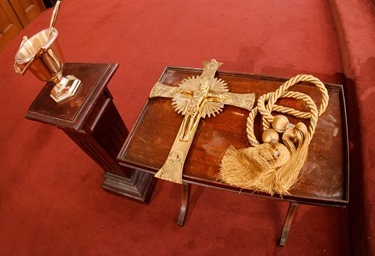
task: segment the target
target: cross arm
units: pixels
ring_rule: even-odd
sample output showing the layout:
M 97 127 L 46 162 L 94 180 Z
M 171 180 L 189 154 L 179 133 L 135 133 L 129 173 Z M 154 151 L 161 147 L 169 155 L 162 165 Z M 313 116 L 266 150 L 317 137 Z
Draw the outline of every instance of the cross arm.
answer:
M 172 98 L 176 95 L 176 93 L 180 91 L 180 89 L 179 87 L 169 86 L 163 84 L 159 82 L 157 82 L 153 87 L 149 95 L 149 98 L 161 97 Z
M 209 94 L 207 98 L 206 97 L 207 101 L 212 102 L 220 102 L 226 105 L 230 105 L 238 107 L 251 111 L 255 101 L 255 95 L 254 93 L 244 94 L 238 93 L 224 92 L 226 93 L 218 94 Z
M 221 102 L 226 105 L 230 105 L 242 108 L 251 111 L 255 101 L 255 93 L 246 94 L 227 92 L 219 96 L 216 94 L 207 96 L 207 101 L 217 102 Z M 165 85 L 159 82 L 157 82 L 153 87 L 150 93 L 149 98 L 163 97 L 168 98 L 173 98 L 177 93 L 181 93 L 181 89 L 178 87 Z
M 251 111 L 255 101 L 255 95 L 254 93 L 246 94 L 234 93 L 228 92 L 223 95 L 224 96 L 223 103 L 226 105 L 230 105 L 246 109 L 246 110 Z

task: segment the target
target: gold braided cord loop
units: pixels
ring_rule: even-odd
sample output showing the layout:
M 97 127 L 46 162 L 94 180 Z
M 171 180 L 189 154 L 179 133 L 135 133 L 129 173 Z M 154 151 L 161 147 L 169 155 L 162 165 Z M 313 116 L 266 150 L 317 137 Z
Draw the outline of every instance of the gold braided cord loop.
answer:
M 305 101 L 310 109 L 310 112 L 305 112 L 284 106 L 274 105 L 271 111 L 278 112 L 283 114 L 287 114 L 299 118 L 306 119 L 310 119 L 310 125 L 308 130 L 309 132 L 307 135 L 311 141 L 313 135 L 315 131 L 316 126 L 318 117 L 318 111 L 315 102 L 311 98 L 311 97 L 303 93 L 297 92 L 286 92 L 281 98 L 292 98 L 301 100 Z M 260 145 L 254 134 L 254 121 L 256 116 L 258 112 L 258 108 L 256 106 L 250 113 L 247 119 L 247 136 L 250 144 L 253 146 Z M 262 120 L 263 131 L 268 130 L 271 126 L 269 121 L 263 117 Z M 261 96 L 257 101 L 263 101 L 262 104 L 264 104 L 264 100 Z M 272 121 L 274 120 L 272 117 Z
M 268 130 L 275 117 L 270 113 L 273 111 L 297 117 L 297 118 L 310 119 L 309 131 L 308 136 L 310 141 L 315 131 L 318 117 L 325 111 L 328 104 L 329 98 L 328 92 L 323 83 L 318 79 L 310 75 L 297 75 L 284 83 L 274 92 L 268 93 L 259 97 L 257 106 L 250 112 L 247 121 L 247 136 L 250 144 L 253 146 L 260 145 L 254 134 L 254 121 L 258 112 L 262 114 L 262 122 L 263 130 Z M 286 91 L 292 86 L 300 82 L 308 82 L 317 86 L 321 92 L 322 96 L 321 103 L 318 110 L 315 103 L 310 96 L 300 92 Z M 308 108 L 310 108 L 310 112 L 305 112 L 282 106 L 276 105 L 275 102 L 280 98 L 293 98 L 297 100 L 302 100 L 306 102 Z
M 247 123 L 246 127 L 248 142 L 249 140 L 250 145 L 254 147 L 260 144 L 255 136 L 254 129 L 254 121 L 256 116 L 258 112 L 257 107 L 254 107 L 250 112 L 248 117 L 247 119 Z
M 289 98 L 299 99 L 305 101 L 310 109 L 309 116 L 310 121 L 309 132 L 307 135 L 309 137 L 309 141 L 311 139 L 315 131 L 316 126 L 318 118 L 318 111 L 315 103 L 311 98 L 311 97 L 305 94 L 298 92 L 287 92 L 284 94 L 290 96 Z M 306 112 L 302 112 L 294 109 L 282 107 L 280 106 L 278 107 L 282 110 L 279 112 L 289 112 L 287 113 L 298 118 L 301 118 L 307 114 Z M 263 110 L 266 109 L 267 113 L 268 114 L 275 110 L 274 106 L 271 105 L 269 101 L 265 107 L 264 105 L 264 101 L 262 97 L 260 97 L 258 101 L 258 108 Z M 263 114 L 262 121 L 263 129 L 266 130 L 270 128 L 269 118 L 268 120 Z M 274 121 L 274 117 L 272 115 L 272 121 L 270 122 Z M 260 110 L 261 114 L 266 112 L 263 112 Z
M 274 105 L 278 98 L 279 98 L 286 92 L 287 92 L 290 87 L 300 82 L 307 82 L 315 85 L 318 87 L 322 94 L 322 102 L 319 108 L 319 115 L 321 115 L 325 110 L 328 104 L 329 99 L 328 92 L 323 83 L 317 78 L 311 75 L 307 75 L 301 74 L 303 75 L 298 75 L 290 79 L 281 85 L 275 92 L 271 93 L 270 92 L 271 96 L 269 100 L 269 104 Z M 261 114 L 266 116 L 267 119 L 272 119 L 273 121 L 273 117 L 269 114 L 265 112 L 263 113 L 261 108 L 260 110 Z

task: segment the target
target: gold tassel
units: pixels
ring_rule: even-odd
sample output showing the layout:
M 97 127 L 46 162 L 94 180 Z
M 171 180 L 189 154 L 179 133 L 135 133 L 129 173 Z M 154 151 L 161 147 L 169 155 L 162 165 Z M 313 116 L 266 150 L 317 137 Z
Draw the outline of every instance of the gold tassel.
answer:
M 309 142 L 307 136 L 307 127 L 302 123 L 298 123 L 294 128 L 286 130 L 283 136 L 283 142 L 291 153 L 291 157 L 289 161 L 284 165 L 279 168 L 277 172 L 279 188 L 276 192 L 280 194 L 289 194 L 288 190 L 295 184 L 298 179 L 301 170 L 307 158 L 308 154 L 308 150 Z
M 223 181 L 233 186 L 252 190 L 265 192 L 271 194 L 277 193 L 281 195 L 288 194 L 290 190 L 300 177 L 300 172 L 307 158 L 309 144 L 315 130 L 318 116 L 324 112 L 328 104 L 328 93 L 324 85 L 317 78 L 307 75 L 299 75 L 283 83 L 276 92 L 267 94 L 259 97 L 257 107 L 250 112 L 248 119 L 247 129 L 249 142 L 253 147 L 236 150 L 232 145 L 225 153 L 221 162 L 221 168 L 218 178 Z M 313 100 L 306 94 L 295 92 L 288 92 L 287 88 L 301 81 L 307 81 L 316 85 L 322 93 L 322 101 L 319 110 L 317 108 Z M 274 105 L 278 97 L 286 97 L 299 99 L 305 101 L 310 109 L 310 113 Z M 263 115 L 262 123 L 264 131 L 262 135 L 263 144 L 259 144 L 254 135 L 254 120 L 258 111 Z M 310 119 L 310 125 L 308 129 L 304 123 L 300 122 L 295 125 L 289 123 L 288 118 L 282 115 L 272 116 L 271 111 L 278 111 L 292 115 L 297 117 Z M 282 133 L 282 143 L 278 143 L 279 137 L 278 133 Z
M 254 147 L 250 147 L 245 149 L 235 150 L 232 145 L 225 153 L 222 159 L 221 166 L 221 171 L 219 174 L 219 179 L 224 181 L 229 184 L 234 186 L 239 187 L 257 190 L 261 190 L 268 193 L 273 194 L 275 183 L 277 183 L 277 169 L 290 161 L 290 154 L 287 148 L 280 143 L 264 143 Z

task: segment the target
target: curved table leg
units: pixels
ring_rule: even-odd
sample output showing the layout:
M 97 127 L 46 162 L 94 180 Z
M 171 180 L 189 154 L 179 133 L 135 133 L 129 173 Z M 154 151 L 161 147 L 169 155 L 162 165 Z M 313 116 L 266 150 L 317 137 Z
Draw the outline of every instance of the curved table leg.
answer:
M 177 224 L 183 226 L 186 217 L 188 205 L 190 192 L 190 187 L 191 185 L 183 181 L 182 182 L 182 199 L 180 211 Z
M 288 212 L 284 225 L 281 237 L 279 243 L 280 246 L 285 246 L 290 228 L 292 222 L 298 206 L 298 203 L 293 203 L 295 202 L 291 203 L 290 204 Z

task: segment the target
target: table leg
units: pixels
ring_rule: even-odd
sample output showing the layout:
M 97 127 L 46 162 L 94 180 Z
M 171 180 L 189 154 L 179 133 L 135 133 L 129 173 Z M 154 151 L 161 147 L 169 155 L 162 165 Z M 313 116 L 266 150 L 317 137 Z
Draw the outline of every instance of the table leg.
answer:
M 281 237 L 279 243 L 280 246 L 285 246 L 290 228 L 292 222 L 298 206 L 298 203 L 291 202 L 289 207 L 288 212 L 284 225 Z
M 187 212 L 188 205 L 190 192 L 190 187 L 191 185 L 183 181 L 182 184 L 182 201 L 179 215 L 177 224 L 183 226 Z

